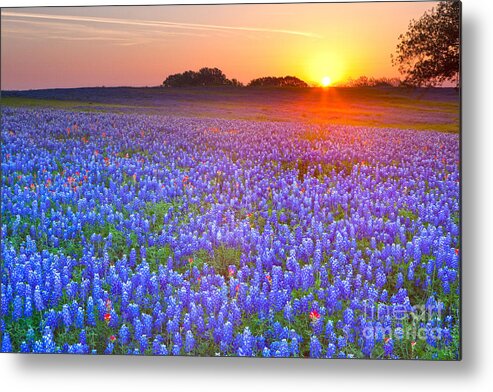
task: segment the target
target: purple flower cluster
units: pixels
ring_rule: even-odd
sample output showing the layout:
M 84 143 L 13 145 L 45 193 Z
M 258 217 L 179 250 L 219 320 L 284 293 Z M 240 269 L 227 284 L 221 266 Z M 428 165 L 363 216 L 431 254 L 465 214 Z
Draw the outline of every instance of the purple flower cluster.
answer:
M 423 131 L 337 126 L 325 128 L 295 123 L 277 123 L 59 111 L 4 108 L 2 115 L 2 194 L 1 351 L 173 355 L 295 356 L 328 357 L 403 357 L 405 335 L 388 331 L 403 330 L 410 318 L 395 317 L 398 309 L 408 313 L 422 303 L 437 316 L 422 321 L 427 346 L 437 348 L 452 345 L 451 331 L 459 326 L 459 135 Z M 388 312 L 374 315 L 382 304 Z

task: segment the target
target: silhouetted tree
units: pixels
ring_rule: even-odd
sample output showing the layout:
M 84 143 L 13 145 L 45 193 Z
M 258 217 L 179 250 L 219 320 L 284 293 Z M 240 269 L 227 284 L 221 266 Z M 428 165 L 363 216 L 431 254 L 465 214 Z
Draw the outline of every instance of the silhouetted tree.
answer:
M 241 87 L 245 86 L 241 82 L 234 78 L 232 79 L 231 80 L 231 85 L 234 87 Z
M 228 86 L 241 87 L 242 85 L 237 79 L 229 80 L 221 70 L 217 68 L 211 68 L 203 67 L 198 72 L 192 71 L 186 71 L 181 73 L 170 75 L 163 81 L 163 86 L 168 87 L 186 87 L 209 86 Z
M 283 77 L 263 77 L 251 80 L 247 86 L 250 87 L 295 87 L 299 88 L 308 87 L 307 83 L 294 76 L 287 76 Z
M 379 78 L 361 76 L 356 79 L 349 78 L 346 82 L 338 85 L 341 87 L 398 87 L 402 84 L 400 78 L 389 78 L 385 77 Z
M 460 48 L 460 24 L 461 4 L 457 1 L 442 1 L 437 6 L 423 15 L 420 19 L 411 21 L 407 32 L 399 36 L 399 42 L 396 49 L 396 55 L 392 57 L 392 63 L 399 67 L 399 71 L 405 76 L 404 84 L 415 86 L 428 86 L 439 85 L 446 81 L 459 84 Z

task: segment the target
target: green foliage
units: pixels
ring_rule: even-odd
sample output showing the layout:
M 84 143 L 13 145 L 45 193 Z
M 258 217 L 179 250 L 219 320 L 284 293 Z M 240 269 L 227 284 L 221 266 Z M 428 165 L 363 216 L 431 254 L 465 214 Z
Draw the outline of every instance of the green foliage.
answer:
M 172 254 L 172 249 L 167 245 L 163 247 L 151 246 L 153 247 L 148 247 L 146 251 L 147 261 L 149 264 L 152 272 L 157 272 L 160 265 L 165 265 L 168 259 Z
M 410 210 L 404 208 L 399 210 L 399 216 L 410 219 L 412 221 L 417 220 L 418 218 L 417 214 L 416 214 Z
M 162 201 L 157 203 L 150 202 L 146 204 L 145 209 L 145 213 L 149 216 L 153 217 L 151 224 L 151 231 L 157 233 L 158 233 L 162 230 L 164 217 L 167 213 L 171 207 L 178 206 L 176 203 L 166 202 Z
M 214 268 L 215 272 L 226 277 L 228 276 L 228 266 L 234 266 L 239 267 L 242 252 L 241 249 L 237 248 L 228 247 L 222 244 L 214 249 L 212 253 L 205 250 L 200 250 L 192 255 L 190 265 L 201 268 L 204 263 Z
M 362 238 L 361 240 L 356 240 L 357 246 L 357 248 L 363 252 L 364 252 L 368 249 L 370 249 L 370 239 L 366 238 Z
M 5 96 L 2 91 L 1 105 L 11 107 L 43 107 L 54 108 L 62 110 L 76 110 L 82 112 L 106 112 L 110 111 L 113 112 L 131 107 L 129 105 L 125 105 L 113 103 L 94 102 L 81 100 L 77 101 L 57 99 L 42 99 L 25 97 L 19 94 L 19 96 Z M 18 95 L 18 92 L 13 93 Z
M 221 245 L 214 249 L 214 253 L 213 258 L 211 261 L 211 266 L 214 267 L 215 271 L 222 275 L 226 276 L 228 273 L 228 268 L 231 264 L 237 267 L 240 267 L 241 249 L 236 248 L 228 247 Z
M 334 220 L 342 220 L 345 218 L 346 214 L 346 212 L 341 205 L 337 205 L 337 210 L 332 213 Z

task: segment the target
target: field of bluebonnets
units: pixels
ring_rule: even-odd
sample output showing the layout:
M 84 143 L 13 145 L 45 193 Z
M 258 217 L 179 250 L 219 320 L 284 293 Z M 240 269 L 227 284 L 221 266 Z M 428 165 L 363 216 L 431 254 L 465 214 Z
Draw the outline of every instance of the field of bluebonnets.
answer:
M 285 122 L 262 122 L 86 112 L 33 108 L 2 108 L 2 194 L 1 351 L 8 352 L 341 358 L 395 358 L 456 359 L 459 355 L 459 230 L 459 134 L 337 125 L 319 126 Z

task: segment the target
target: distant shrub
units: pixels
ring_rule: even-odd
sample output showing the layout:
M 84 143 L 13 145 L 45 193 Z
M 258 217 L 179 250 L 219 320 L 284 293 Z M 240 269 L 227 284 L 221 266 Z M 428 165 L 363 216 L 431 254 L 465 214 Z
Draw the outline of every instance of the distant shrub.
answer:
M 236 79 L 228 79 L 224 73 L 219 68 L 209 68 L 205 67 L 196 72 L 191 70 L 176 74 L 169 75 L 163 82 L 163 87 L 189 87 L 212 86 L 226 86 L 241 87 L 243 84 Z
M 398 78 L 389 78 L 385 77 L 379 78 L 361 76 L 356 79 L 349 78 L 347 81 L 339 85 L 341 87 L 399 87 L 403 86 L 402 81 Z
M 247 86 L 250 87 L 291 87 L 302 88 L 309 87 L 307 83 L 296 77 L 292 76 L 286 76 L 284 77 L 263 77 L 251 80 Z

